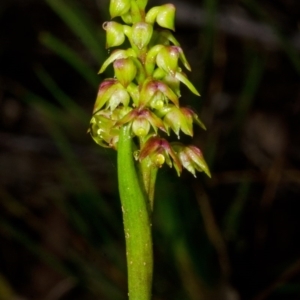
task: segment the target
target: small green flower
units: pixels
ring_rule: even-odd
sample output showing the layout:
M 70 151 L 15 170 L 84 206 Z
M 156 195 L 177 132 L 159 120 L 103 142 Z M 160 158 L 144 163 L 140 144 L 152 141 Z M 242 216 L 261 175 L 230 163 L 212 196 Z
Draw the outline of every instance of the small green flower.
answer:
M 202 172 L 206 173 L 207 176 L 211 177 L 211 175 L 208 167 L 203 157 L 202 153 L 200 149 L 192 145 L 188 146 L 184 146 L 183 144 L 179 143 L 172 143 L 172 148 L 175 152 L 179 159 L 183 167 L 186 169 L 196 177 L 196 171 Z
M 179 176 L 182 170 L 182 167 L 180 161 L 175 153 L 171 147 L 168 141 L 164 139 L 157 136 L 151 136 L 146 142 L 143 146 L 139 154 L 139 155 L 138 159 L 141 161 L 147 157 L 151 157 L 150 158 L 152 162 L 156 167 L 160 167 L 166 162 L 169 167 L 171 167 L 174 165 L 178 175 Z
M 150 77 L 145 80 L 140 93 L 140 105 L 143 106 L 147 105 L 153 102 L 154 97 L 156 102 L 158 100 L 166 103 L 166 99 L 168 99 L 174 103 L 177 107 L 179 105 L 178 98 L 177 96 L 169 86 L 163 82 L 158 80 L 155 80 Z M 158 97 L 156 96 L 159 95 Z
M 168 105 L 157 111 L 159 116 L 163 117 L 164 124 L 167 129 L 171 128 L 179 138 L 179 132 L 180 130 L 187 135 L 193 136 L 193 123 L 195 123 L 201 127 L 205 130 L 206 129 L 204 125 L 201 121 L 196 113 L 192 109 L 185 107 L 177 107 L 170 105 Z
M 109 110 L 114 110 L 118 105 L 122 103 L 124 106 L 128 106 L 130 100 L 130 96 L 126 89 L 123 86 L 118 80 L 114 79 L 107 79 L 100 85 L 99 89 L 94 108 L 93 112 L 99 111 L 106 103 L 106 107 L 111 109 Z
M 187 109 L 180 107 L 180 108 L 173 106 L 169 105 L 171 106 L 166 107 L 166 109 L 161 110 L 165 115 L 163 119 L 165 125 L 167 129 L 171 128 L 179 138 L 179 131 L 182 130 L 186 135 L 193 136 L 193 119 L 191 115 Z
M 150 124 L 151 125 L 155 133 L 157 133 L 157 129 L 159 129 L 165 132 L 166 132 L 166 130 L 162 120 L 155 115 L 155 114 L 148 109 L 142 109 L 138 108 L 132 110 L 116 123 L 117 126 L 121 126 L 125 124 L 130 123 L 132 124 L 132 128 L 134 135 L 139 136 L 146 136 L 149 132 L 150 128 Z

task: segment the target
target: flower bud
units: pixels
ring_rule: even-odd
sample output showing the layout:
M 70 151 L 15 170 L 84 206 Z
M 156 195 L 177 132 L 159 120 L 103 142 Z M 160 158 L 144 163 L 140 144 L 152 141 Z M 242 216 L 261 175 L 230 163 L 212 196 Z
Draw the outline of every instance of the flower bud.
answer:
M 111 22 L 106 22 L 103 24 L 103 28 L 106 32 L 106 48 L 114 47 L 117 46 L 121 45 L 124 41 L 125 40 L 125 36 L 123 28 L 123 25 L 113 21 L 109 21 Z
M 109 10 L 111 18 L 118 17 L 116 16 L 121 16 L 128 12 L 130 10 L 131 4 L 130 5 L 131 0 L 110 0 L 110 5 Z
M 172 4 L 165 4 L 165 5 L 154 7 L 150 9 L 146 15 L 146 19 L 145 17 L 147 23 L 153 24 L 155 20 L 161 27 L 166 28 L 172 30 L 174 30 L 175 10 L 175 6 Z
M 173 92 L 171 88 L 170 88 L 164 83 L 162 81 L 154 80 L 150 77 L 144 83 L 141 90 L 140 97 L 141 101 L 140 105 L 146 105 L 152 101 L 153 97 L 154 97 L 159 93 L 161 94 L 160 99 L 161 100 L 165 99 L 166 98 L 170 100 L 177 106 L 179 105 L 177 95 Z
M 132 82 L 136 75 L 137 71 L 137 69 L 132 59 L 130 58 L 123 58 L 114 61 L 113 65 L 116 77 L 122 85 L 126 88 L 128 84 Z
M 166 97 L 160 92 L 156 93 L 152 98 L 152 99 L 150 103 L 150 107 L 157 110 L 162 109 L 165 105 L 166 101 Z
M 136 48 L 141 49 L 147 46 L 151 39 L 153 31 L 153 26 L 150 24 L 143 22 L 137 22 L 139 23 L 135 23 L 132 27 L 132 36 L 131 34 L 132 42 L 138 47 Z
M 157 154 L 154 158 L 155 165 L 159 166 L 159 167 L 163 165 L 164 164 L 166 160 L 164 155 L 159 153 L 160 154 Z
M 181 164 L 177 156 L 166 139 L 160 138 L 156 136 L 151 136 L 146 142 L 143 146 L 139 154 L 139 160 L 141 161 L 147 157 L 149 157 L 154 165 L 157 167 L 161 167 L 164 162 L 166 162 L 171 168 L 173 164 L 179 176 L 182 169 L 182 168 Z

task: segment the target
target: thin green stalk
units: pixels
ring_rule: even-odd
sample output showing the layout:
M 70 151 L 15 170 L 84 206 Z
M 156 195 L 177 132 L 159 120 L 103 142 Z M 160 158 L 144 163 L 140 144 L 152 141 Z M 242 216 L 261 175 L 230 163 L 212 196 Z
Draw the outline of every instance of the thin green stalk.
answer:
M 119 137 L 118 148 L 118 168 L 119 190 L 121 200 L 123 216 L 126 245 L 127 262 L 128 272 L 128 278 L 129 300 L 147 300 L 151 299 L 151 292 L 153 268 L 152 238 L 151 231 L 151 212 L 147 197 L 143 191 L 135 165 L 132 146 L 132 138 L 130 132 L 130 126 L 126 125 L 121 128 Z

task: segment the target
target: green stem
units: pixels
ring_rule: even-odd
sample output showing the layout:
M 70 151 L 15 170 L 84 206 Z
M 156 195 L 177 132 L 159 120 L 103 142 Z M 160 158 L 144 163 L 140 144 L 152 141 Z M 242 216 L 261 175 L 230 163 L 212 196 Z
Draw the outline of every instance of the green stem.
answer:
M 119 191 L 121 199 L 122 208 L 126 243 L 126 248 L 128 272 L 128 278 L 129 300 L 147 300 L 151 299 L 152 278 L 153 270 L 152 236 L 151 233 L 151 212 L 148 199 L 143 191 L 135 165 L 132 146 L 132 138 L 130 134 L 130 127 L 128 125 L 121 127 L 118 145 L 118 169 Z

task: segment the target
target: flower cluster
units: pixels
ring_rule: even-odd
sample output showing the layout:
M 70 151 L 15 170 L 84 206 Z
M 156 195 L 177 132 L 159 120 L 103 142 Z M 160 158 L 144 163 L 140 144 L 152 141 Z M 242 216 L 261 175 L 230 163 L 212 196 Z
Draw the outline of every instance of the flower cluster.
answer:
M 114 78 L 105 79 L 100 85 L 97 96 L 90 125 L 90 133 L 95 142 L 102 146 L 117 149 L 119 132 L 120 128 L 126 124 L 130 126 L 132 134 L 138 141 L 140 149 L 136 159 L 140 161 L 148 157 L 155 167 L 161 167 L 165 162 L 170 166 L 175 166 L 178 176 L 184 167 L 195 176 L 195 171 L 203 171 L 210 177 L 209 170 L 199 149 L 194 146 L 185 146 L 177 141 L 169 143 L 164 137 L 169 136 L 172 131 L 179 137 L 181 130 L 185 135 L 193 136 L 193 122 L 205 129 L 205 127 L 195 112 L 187 107 L 181 107 L 179 103 L 180 93 L 180 84 L 186 85 L 191 92 L 199 96 L 199 93 L 183 71 L 180 65 L 190 71 L 190 66 L 179 43 L 171 33 L 174 29 L 175 7 L 171 3 L 151 8 L 148 12 L 144 11 L 148 0 L 110 0 L 110 14 L 112 19 L 119 17 L 123 20 L 122 24 L 114 21 L 104 22 L 103 27 L 106 32 L 106 48 L 118 47 L 127 40 L 131 47 L 127 49 L 115 49 L 103 64 L 99 73 L 103 73 L 111 64 L 114 70 Z

